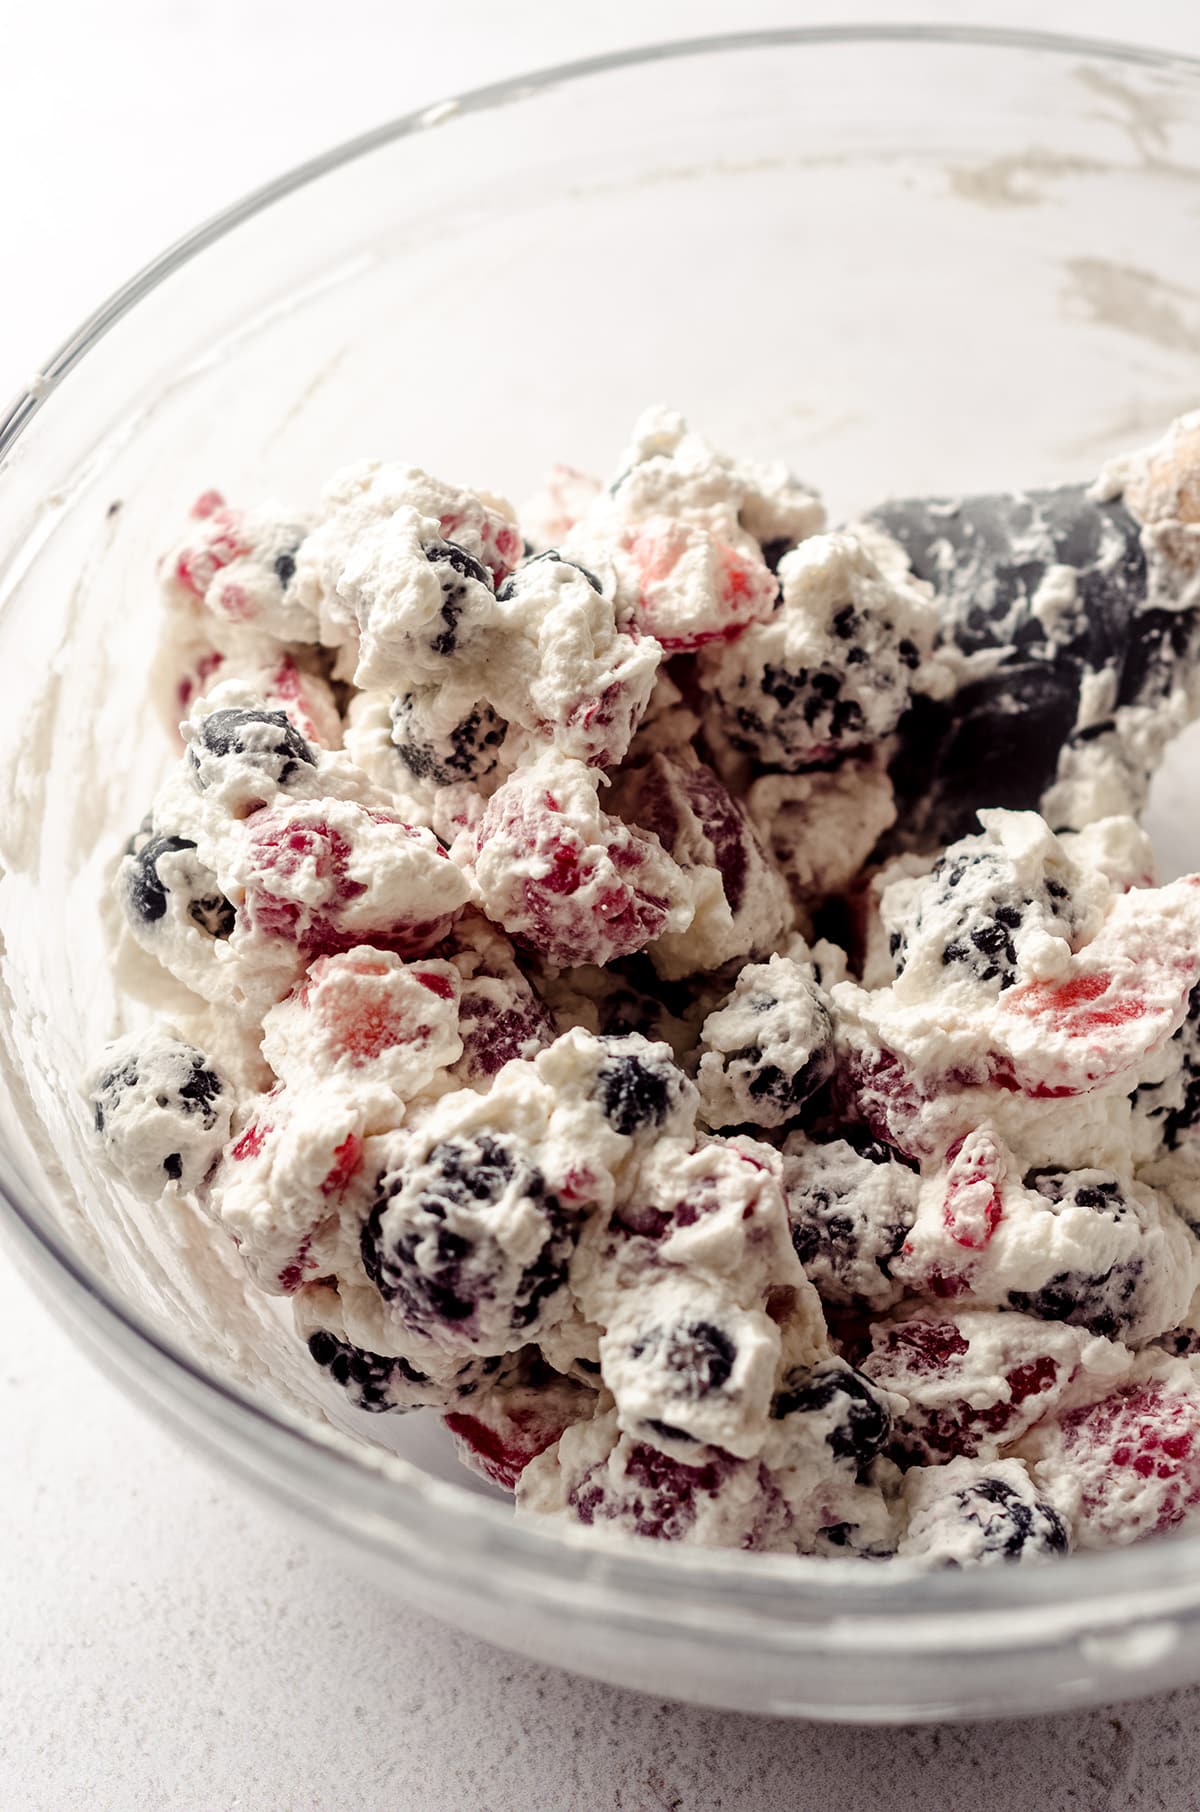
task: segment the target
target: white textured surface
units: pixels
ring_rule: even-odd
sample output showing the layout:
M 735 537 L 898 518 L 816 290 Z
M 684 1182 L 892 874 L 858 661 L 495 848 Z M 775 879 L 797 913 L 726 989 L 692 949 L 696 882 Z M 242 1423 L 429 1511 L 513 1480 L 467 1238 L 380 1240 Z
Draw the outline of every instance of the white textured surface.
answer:
M 0 1288 L 7 1311 L 0 1361 L 0 1708 L 0 1807 L 28 1812 L 506 1812 L 950 1812 L 1176 1812 L 1200 1802 L 1200 1692 L 1180 1693 L 1132 1707 L 1011 1725 L 869 1733 L 773 1723 L 658 1704 L 528 1665 L 397 1610 L 172 1443 L 90 1370 L 0 1254 Z M 301 157 L 410 105 L 494 76 L 600 49 L 726 27 L 822 19 L 989 18 L 1200 51 L 1200 22 L 1189 0 L 1148 0 L 1133 13 L 1119 0 L 1007 0 L 1003 6 L 908 0 L 749 0 L 733 20 L 722 0 L 609 0 L 603 8 L 445 0 L 435 9 L 364 0 L 332 12 L 314 0 L 211 0 L 203 7 L 116 0 L 104 9 L 51 0 L 13 13 L 4 35 L 9 89 L 0 121 L 0 232 L 11 252 L 0 348 L 0 396 L 8 393 L 112 286 L 194 220 Z

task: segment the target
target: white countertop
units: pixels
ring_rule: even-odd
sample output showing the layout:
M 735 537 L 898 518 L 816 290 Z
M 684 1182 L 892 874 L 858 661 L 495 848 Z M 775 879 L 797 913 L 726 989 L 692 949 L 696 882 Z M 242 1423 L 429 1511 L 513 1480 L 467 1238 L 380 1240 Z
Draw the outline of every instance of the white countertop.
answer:
M 1200 1689 L 1082 1715 L 1001 1725 L 856 1732 L 701 1712 L 620 1692 L 525 1663 L 403 1611 L 341 1571 L 263 1506 L 191 1458 L 92 1370 L 0 1253 L 0 1287 L 8 1309 L 0 1355 L 0 1809 L 5 1812 L 656 1812 L 1181 1812 L 1200 1804 Z M 5 18 L 6 99 L 0 114 L 0 232 L 9 248 L 0 314 L 0 397 L 11 391 L 113 286 L 195 220 L 302 157 L 415 103 L 499 75 L 601 49 L 731 27 L 825 19 L 988 19 L 1200 51 L 1200 18 L 1193 0 L 1006 1 L 992 4 L 748 0 L 735 15 L 714 0 L 607 0 L 603 8 L 453 0 L 419 9 L 411 0 L 360 0 L 335 10 L 311 0 L 108 0 L 42 0 Z

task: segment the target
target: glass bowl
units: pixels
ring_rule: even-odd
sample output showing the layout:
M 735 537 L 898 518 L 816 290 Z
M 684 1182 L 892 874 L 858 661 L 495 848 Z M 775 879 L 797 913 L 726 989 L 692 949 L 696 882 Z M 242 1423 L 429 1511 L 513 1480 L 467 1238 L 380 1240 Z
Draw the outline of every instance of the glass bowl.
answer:
M 435 1418 L 402 1418 L 387 1452 L 347 1428 L 275 1306 L 242 1291 L 230 1252 L 189 1216 L 141 1209 L 96 1170 L 77 1076 L 117 1016 L 100 912 L 105 862 L 144 812 L 170 744 L 142 697 L 155 629 L 154 558 L 195 493 L 214 485 L 235 499 L 310 499 L 332 469 L 366 453 L 400 457 L 521 497 L 553 460 L 606 469 L 645 402 L 670 401 L 724 446 L 787 460 L 824 487 L 835 517 L 889 493 L 1015 486 L 1085 476 L 1195 402 L 1200 328 L 1200 65 L 1091 43 L 994 31 L 818 28 L 656 47 L 540 73 L 432 106 L 295 171 L 181 242 L 107 303 L 56 356 L 0 429 L 0 1177 L 9 1227 L 37 1284 L 96 1357 L 185 1440 L 327 1535 L 385 1591 L 524 1654 L 679 1699 L 768 1713 L 879 1721 L 1008 1714 L 1117 1698 L 1200 1677 L 1200 1539 L 1193 1537 L 1026 1570 L 922 1576 L 905 1568 L 593 1543 L 512 1522 L 508 1507 L 457 1470 Z M 1200 861 L 1191 742 L 1173 756 L 1151 808 L 1169 868 Z

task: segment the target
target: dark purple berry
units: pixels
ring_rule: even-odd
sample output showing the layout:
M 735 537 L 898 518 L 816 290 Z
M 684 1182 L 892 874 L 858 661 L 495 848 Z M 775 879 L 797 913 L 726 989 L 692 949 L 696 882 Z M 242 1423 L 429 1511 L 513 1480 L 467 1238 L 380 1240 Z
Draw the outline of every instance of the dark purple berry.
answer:
M 470 605 L 473 587 L 480 586 L 490 595 L 493 590 L 492 576 L 484 565 L 460 545 L 449 541 L 430 543 L 423 551 L 428 562 L 439 570 L 444 599 L 440 614 L 443 627 L 430 643 L 435 653 L 448 656 L 456 651 L 459 641 L 459 623 Z
M 1046 1320 L 1064 1322 L 1110 1339 L 1120 1339 L 1134 1331 L 1142 1313 L 1145 1265 L 1140 1257 L 1119 1261 L 1097 1276 L 1077 1271 L 1063 1271 L 1035 1291 L 1009 1291 L 1006 1303 L 1016 1311 Z

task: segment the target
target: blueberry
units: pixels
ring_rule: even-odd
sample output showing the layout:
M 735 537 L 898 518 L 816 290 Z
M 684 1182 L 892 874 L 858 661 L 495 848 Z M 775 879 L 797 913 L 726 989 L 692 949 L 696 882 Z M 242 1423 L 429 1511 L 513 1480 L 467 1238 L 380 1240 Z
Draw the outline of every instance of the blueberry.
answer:
M 193 841 L 181 837 L 158 835 L 136 847 L 139 837 L 123 862 L 120 876 L 122 900 L 127 916 L 134 927 L 151 927 L 166 916 L 170 888 L 159 873 L 158 864 L 162 857 L 197 848 Z M 225 939 L 232 933 L 236 919 L 235 909 L 220 891 L 214 876 L 197 862 L 189 865 L 188 880 L 191 885 L 186 907 L 188 915 L 199 928 L 215 939 Z
M 367 1274 L 385 1299 L 396 1303 L 405 1323 L 417 1331 L 458 1329 L 464 1346 L 536 1327 L 547 1303 L 564 1285 L 578 1223 L 550 1191 L 541 1172 L 498 1137 L 483 1133 L 440 1141 L 418 1164 L 383 1175 L 361 1235 L 361 1255 Z M 522 1230 L 521 1258 L 509 1250 L 504 1240 L 515 1222 Z M 540 1227 L 540 1244 L 528 1257 L 529 1222 Z
M 196 847 L 195 842 L 176 836 L 154 836 L 135 852 L 131 852 L 131 861 L 125 872 L 125 899 L 127 911 L 131 917 L 147 925 L 155 923 L 165 916 L 167 908 L 167 887 L 158 874 L 157 863 L 161 856 Z
M 273 570 L 280 583 L 281 587 L 286 588 L 293 578 L 296 570 L 295 548 L 280 554 L 274 562 Z
M 600 581 L 594 573 L 579 562 L 563 555 L 556 549 L 549 549 L 528 559 L 504 580 L 496 594 L 499 601 L 508 601 L 517 596 L 522 588 L 522 576 L 532 568 L 542 563 L 550 561 L 571 567 L 580 573 L 597 594 L 603 595 Z
M 975 1525 L 982 1531 L 982 1553 L 1007 1559 L 1028 1558 L 1041 1554 L 1064 1553 L 1069 1549 L 1067 1532 L 1057 1512 L 1044 1500 L 1029 1501 L 1013 1486 L 1003 1479 L 986 1477 L 954 1493 L 955 1509 L 963 1520 Z
M 852 1462 L 857 1472 L 863 1472 L 884 1448 L 891 1436 L 892 1420 L 889 1409 L 870 1381 L 852 1368 L 838 1366 L 791 1373 L 772 1403 L 772 1418 L 779 1420 L 795 1415 L 824 1415 L 830 1420 L 825 1439 L 836 1458 Z
M 618 1055 L 606 1060 L 598 1070 L 596 1092 L 604 1114 L 619 1134 L 630 1136 L 664 1124 L 677 1092 L 678 1074 L 667 1062 L 655 1063 L 635 1055 Z
M 315 752 L 282 710 L 257 707 L 219 709 L 204 719 L 188 751 L 193 782 L 203 792 L 213 779 L 212 765 L 233 757 L 270 776 L 278 784 L 285 787 L 301 766 L 316 767 Z

